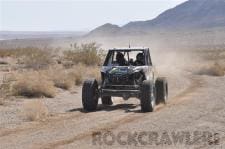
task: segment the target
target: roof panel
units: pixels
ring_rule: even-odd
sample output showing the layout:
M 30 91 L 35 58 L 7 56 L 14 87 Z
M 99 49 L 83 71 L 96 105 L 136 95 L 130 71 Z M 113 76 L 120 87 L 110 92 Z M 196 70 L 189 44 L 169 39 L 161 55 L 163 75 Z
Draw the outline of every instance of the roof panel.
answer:
M 139 47 L 134 47 L 130 48 L 116 48 L 110 49 L 108 50 L 118 51 L 116 50 L 120 51 L 120 50 L 124 51 L 128 50 L 126 51 L 133 51 L 137 50 L 135 51 L 142 50 L 149 50 L 149 48 Z

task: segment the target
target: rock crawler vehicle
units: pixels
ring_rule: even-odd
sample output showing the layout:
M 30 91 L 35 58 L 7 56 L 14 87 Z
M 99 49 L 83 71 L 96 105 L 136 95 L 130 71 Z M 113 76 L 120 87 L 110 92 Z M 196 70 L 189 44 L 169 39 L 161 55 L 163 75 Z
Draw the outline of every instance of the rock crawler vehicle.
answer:
M 122 97 L 125 101 L 132 97 L 140 99 L 141 112 L 153 112 L 155 105 L 162 103 L 166 104 L 168 97 L 168 84 L 166 78 L 162 77 L 157 77 L 156 72 L 151 60 L 150 52 L 148 48 L 115 48 L 109 50 L 103 65 L 101 69 L 101 79 L 100 83 L 95 79 L 89 79 L 84 81 L 82 89 L 82 102 L 84 110 L 89 112 L 97 110 L 98 102 L 100 97 L 103 105 L 113 105 L 112 97 Z

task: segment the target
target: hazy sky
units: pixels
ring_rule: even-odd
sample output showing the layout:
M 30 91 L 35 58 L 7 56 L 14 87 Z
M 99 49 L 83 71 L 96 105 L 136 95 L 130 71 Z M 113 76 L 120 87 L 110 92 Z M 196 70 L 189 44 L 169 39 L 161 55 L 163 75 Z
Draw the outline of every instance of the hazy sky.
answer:
M 98 26 L 106 23 L 110 23 L 119 25 L 123 25 L 131 21 L 144 20 L 148 20 L 154 18 L 162 12 L 179 4 L 187 0 L 119 0 L 76 0 L 33 0 L 0 0 L 0 30 L 23 31 L 80 31 L 91 30 Z

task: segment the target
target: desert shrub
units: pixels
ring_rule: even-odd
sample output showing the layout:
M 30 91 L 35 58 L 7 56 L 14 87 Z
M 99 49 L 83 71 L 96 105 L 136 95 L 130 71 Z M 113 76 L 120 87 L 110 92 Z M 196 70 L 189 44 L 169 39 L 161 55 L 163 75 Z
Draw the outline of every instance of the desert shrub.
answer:
M 11 85 L 14 80 L 15 82 L 15 76 L 11 73 L 8 73 L 4 74 L 0 84 L 0 105 L 3 105 L 6 99 L 10 99 L 9 98 L 11 95 Z
M 53 67 L 43 72 L 46 74 L 44 75 L 48 76 L 49 80 L 51 80 L 54 84 L 55 87 L 64 89 L 69 90 L 74 84 L 74 79 L 69 76 L 69 72 L 66 70 L 60 67 Z
M 23 64 L 25 68 L 39 69 L 48 67 L 49 65 L 53 63 L 53 51 L 52 49 L 44 48 L 46 49 L 41 49 L 33 47 L 28 47 L 24 48 L 8 49 L 0 49 L 0 57 L 12 57 L 16 59 L 17 59 L 19 64 Z
M 10 57 L 14 55 L 15 51 L 11 49 L 0 49 L 0 57 L 2 58 L 6 57 Z
M 83 81 L 83 78 L 81 73 L 75 73 L 74 78 L 75 76 L 75 85 L 81 85 Z
M 82 72 L 85 72 L 81 69 L 85 69 L 85 67 L 80 67 L 77 69 L 65 69 L 64 67 L 58 66 L 52 66 L 52 67 L 46 70 L 44 70 L 38 71 L 45 76 L 47 76 L 49 80 L 51 80 L 54 84 L 55 87 L 60 88 L 67 90 L 71 89 L 74 85 L 80 85 L 82 82 L 83 81 Z
M 56 87 L 68 90 L 69 89 L 75 85 L 81 85 L 84 79 L 90 78 L 94 78 L 99 79 L 100 77 L 100 72 L 98 67 L 96 66 L 87 66 L 83 64 L 77 64 L 79 65 L 74 65 L 72 68 L 68 69 L 66 69 L 62 67 L 53 67 L 48 70 L 45 70 L 44 72 L 49 78 L 49 79 L 53 81 Z
M 94 67 L 89 68 L 89 70 L 87 74 L 87 77 L 90 78 L 94 78 L 98 81 L 102 80 L 101 79 L 101 77 L 100 68 L 98 66 L 94 66 Z
M 47 97 L 51 98 L 55 96 L 56 92 L 54 85 L 54 84 L 50 79 L 49 81 L 48 77 L 36 71 L 31 71 L 33 72 L 28 72 L 20 74 L 17 75 L 17 80 L 12 86 L 12 94 L 16 96 L 24 96 L 32 98 L 33 97 Z
M 98 80 L 100 80 L 100 70 L 98 66 L 87 66 L 83 64 L 79 64 L 74 66 L 72 66 L 74 67 L 67 71 L 71 72 L 69 74 L 71 79 L 72 77 L 75 81 L 75 85 L 80 85 L 84 82 L 82 81 L 89 78 L 94 78 Z
M 70 90 L 73 86 L 77 85 L 81 85 L 84 79 L 90 78 L 94 78 L 98 79 L 100 75 L 99 68 L 96 66 L 87 66 L 83 64 L 80 64 L 73 67 L 74 68 L 66 69 L 60 65 L 56 65 L 52 66 L 48 69 L 40 70 L 37 71 L 33 70 L 26 70 L 19 73 L 17 72 L 14 73 L 14 78 L 15 78 L 11 86 L 10 93 L 11 95 L 16 96 L 23 96 L 31 98 L 36 97 L 48 97 L 50 98 L 55 97 L 56 93 L 56 87 L 61 88 L 66 90 Z
M 20 61 L 20 63 L 24 64 L 24 65 L 26 68 L 39 69 L 48 67 L 53 61 L 52 56 L 51 50 L 49 49 L 44 49 L 44 50 L 36 48 L 25 48 L 18 51 L 17 56 L 23 58 Z
M 0 87 L 0 105 L 4 105 L 5 101 L 10 94 L 10 84 L 1 84 Z
M 214 64 L 208 66 L 204 66 L 200 68 L 197 72 L 198 75 L 202 75 L 217 76 L 224 76 L 225 74 L 224 66 L 223 68 L 219 63 L 215 62 Z
M 87 44 L 81 44 L 80 46 L 74 45 L 74 50 L 67 50 L 63 52 L 64 58 L 64 60 L 74 62 L 72 63 L 77 64 L 81 63 L 87 65 L 96 65 L 100 64 L 101 60 L 101 58 L 99 54 L 98 55 L 99 46 L 95 43 L 91 43 Z
M 57 75 L 56 79 L 55 77 L 53 81 L 55 86 L 56 87 L 61 88 L 67 90 L 68 90 L 74 85 L 72 80 L 68 79 L 67 76 L 63 75 Z
M 4 105 L 4 101 L 5 99 L 1 97 L 0 98 L 0 105 Z
M 33 100 L 28 102 L 23 105 L 23 109 L 22 113 L 26 120 L 31 121 L 41 120 L 45 119 L 48 115 L 48 109 L 46 105 L 40 100 Z
M 74 84 L 77 85 L 81 85 L 83 81 L 83 79 L 82 72 L 78 70 L 74 71 L 71 71 L 68 73 L 69 79 L 70 77 L 72 81 L 73 79 Z
M 214 63 L 213 66 L 210 67 L 211 75 L 214 76 L 224 76 L 225 74 L 224 68 L 219 64 L 218 63 Z
M 1 60 L 0 61 L 0 65 L 7 65 L 9 63 L 7 61 Z

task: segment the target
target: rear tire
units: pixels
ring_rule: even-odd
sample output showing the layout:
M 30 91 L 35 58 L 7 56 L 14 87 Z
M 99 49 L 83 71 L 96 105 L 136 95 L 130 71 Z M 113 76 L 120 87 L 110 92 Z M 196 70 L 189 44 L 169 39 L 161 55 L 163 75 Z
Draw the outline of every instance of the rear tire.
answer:
M 90 79 L 92 80 L 88 80 L 84 81 L 82 91 L 82 102 L 84 110 L 89 111 L 87 112 L 95 111 L 97 109 L 98 101 L 98 84 L 96 80 L 94 79 Z
M 158 104 L 162 103 L 166 104 L 168 99 L 168 83 L 166 79 L 167 78 L 157 78 L 156 83 L 156 103 Z
M 143 83 L 141 87 L 141 99 L 140 97 L 141 105 L 141 111 L 144 112 L 152 112 L 154 111 L 155 101 L 154 89 L 150 81 L 145 80 L 144 82 L 143 80 Z
M 111 97 L 112 96 L 103 96 L 102 99 L 102 104 L 105 105 L 112 105 L 113 103 Z

